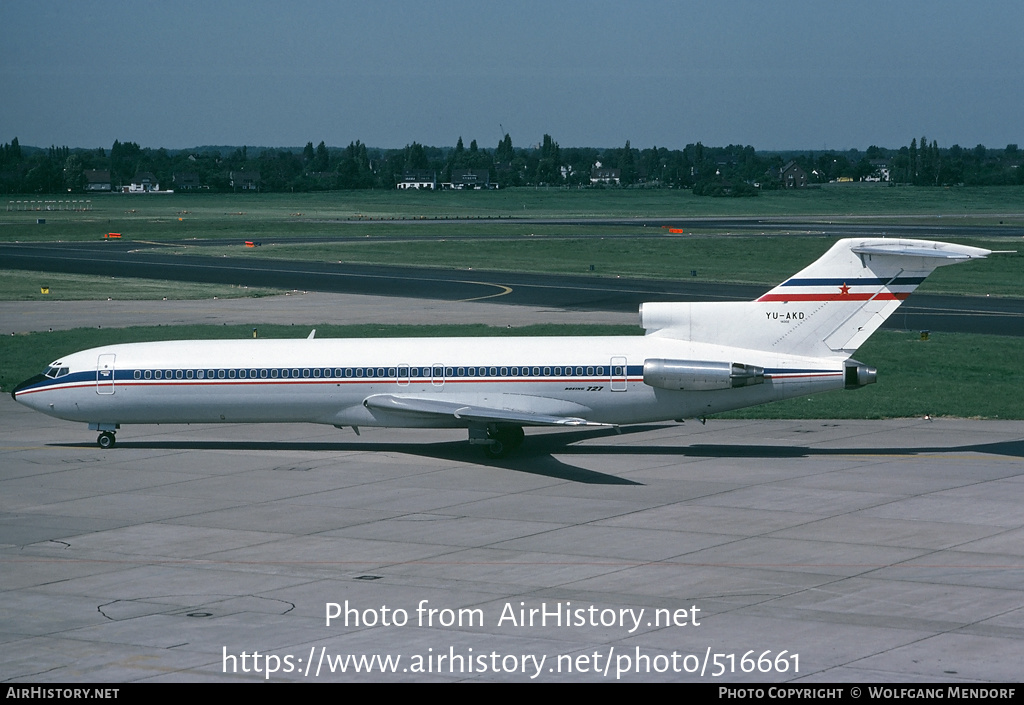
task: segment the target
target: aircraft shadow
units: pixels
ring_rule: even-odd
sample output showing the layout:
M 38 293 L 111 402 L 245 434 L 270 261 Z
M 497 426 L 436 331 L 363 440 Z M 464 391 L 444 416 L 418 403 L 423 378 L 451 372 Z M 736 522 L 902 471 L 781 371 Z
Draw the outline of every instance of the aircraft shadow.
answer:
M 552 453 L 564 451 L 566 440 L 545 444 L 546 448 L 534 448 L 530 438 L 521 448 L 506 458 L 496 459 L 487 458 L 480 447 L 471 446 L 465 441 L 452 441 L 433 443 L 343 442 L 208 441 L 118 441 L 116 449 L 177 450 L 226 450 L 330 452 L 388 452 L 420 457 L 455 461 L 487 467 L 492 467 L 584 484 L 611 485 L 638 485 L 642 483 L 564 463 L 553 457 Z M 52 446 L 95 449 L 95 445 L 87 443 L 60 443 Z M 581 440 L 578 436 L 572 440 Z
M 712 458 L 747 458 L 752 459 L 825 457 L 834 456 L 913 455 L 958 452 L 976 452 L 1024 459 L 1024 440 L 954 446 L 824 448 L 796 445 L 698 444 L 679 446 L 662 446 L 649 444 L 581 445 L 580 441 L 646 432 L 662 426 L 634 426 L 617 431 L 610 429 L 578 430 L 530 436 L 519 449 L 506 458 L 488 459 L 480 449 L 460 440 L 434 443 L 348 442 L 226 441 L 118 441 L 118 449 L 181 450 L 228 450 L 340 452 L 387 452 L 480 465 L 586 484 L 619 485 L 639 485 L 643 483 L 565 463 L 553 456 L 599 457 L 620 456 L 666 456 Z M 56 443 L 58 447 L 95 448 L 91 443 Z

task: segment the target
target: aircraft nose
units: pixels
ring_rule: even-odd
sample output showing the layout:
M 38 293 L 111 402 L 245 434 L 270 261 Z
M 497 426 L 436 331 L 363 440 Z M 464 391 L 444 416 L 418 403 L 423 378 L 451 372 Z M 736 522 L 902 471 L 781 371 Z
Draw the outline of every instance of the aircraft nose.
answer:
M 12 398 L 18 401 L 17 395 L 20 391 L 33 386 L 46 379 L 48 379 L 42 374 L 37 374 L 15 386 L 11 393 Z

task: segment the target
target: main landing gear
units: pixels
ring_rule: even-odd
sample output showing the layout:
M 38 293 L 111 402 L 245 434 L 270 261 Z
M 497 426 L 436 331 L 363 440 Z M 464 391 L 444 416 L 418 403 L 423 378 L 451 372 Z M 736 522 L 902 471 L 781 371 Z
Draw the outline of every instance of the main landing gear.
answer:
M 99 434 L 97 441 L 98 446 L 103 449 L 109 449 L 115 446 L 116 442 L 116 437 L 114 431 L 104 431 Z
M 469 441 L 471 445 L 483 445 L 485 453 L 488 458 L 496 459 L 504 457 L 516 449 L 523 443 L 525 436 L 522 426 L 492 423 L 484 424 L 480 423 L 469 425 Z

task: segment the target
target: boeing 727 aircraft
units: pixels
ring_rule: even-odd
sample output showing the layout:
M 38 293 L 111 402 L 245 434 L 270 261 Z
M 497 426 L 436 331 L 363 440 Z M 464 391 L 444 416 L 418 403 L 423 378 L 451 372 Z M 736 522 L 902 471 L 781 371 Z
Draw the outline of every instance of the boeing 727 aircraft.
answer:
M 875 382 L 876 370 L 850 357 L 936 267 L 986 257 L 991 250 L 940 242 L 903 239 L 859 238 L 839 240 L 818 260 L 753 302 L 644 303 L 640 310 L 645 336 L 605 337 L 371 339 L 240 340 L 154 342 L 106 346 L 66 355 L 12 391 L 15 400 L 56 418 L 88 423 L 102 448 L 112 447 L 120 424 L 307 422 L 348 426 L 467 428 L 470 443 L 483 445 L 490 456 L 499 457 L 523 443 L 525 426 L 612 426 L 691 418 L 837 388 L 858 388 Z

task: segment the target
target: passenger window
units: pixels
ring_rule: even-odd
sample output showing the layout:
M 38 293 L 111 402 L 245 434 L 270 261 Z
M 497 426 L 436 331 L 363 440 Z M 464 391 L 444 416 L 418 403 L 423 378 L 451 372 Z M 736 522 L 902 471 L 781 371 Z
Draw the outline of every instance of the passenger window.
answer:
M 196 373 L 197 378 L 200 379 L 204 379 L 205 375 L 205 371 L 203 370 L 198 370 Z
M 321 376 L 321 369 L 319 368 L 314 368 L 313 371 L 313 377 L 318 378 Z
M 139 370 L 135 370 L 134 373 L 134 379 L 141 379 L 141 371 Z
M 149 370 L 145 370 L 144 373 L 144 378 L 147 379 L 151 379 L 153 373 Z
M 221 369 L 219 370 L 218 371 L 217 376 L 220 380 L 225 378 L 225 370 Z
M 186 378 L 189 379 L 193 379 L 194 375 L 194 371 L 190 369 L 186 371 Z
M 353 376 L 353 372 L 352 368 L 346 368 L 345 373 L 345 377 L 349 378 Z
M 260 377 L 263 378 L 267 378 L 268 376 L 268 370 L 266 369 L 261 369 L 260 372 Z
M 389 377 L 396 377 L 396 368 L 391 367 L 393 368 L 388 368 L 387 375 Z

